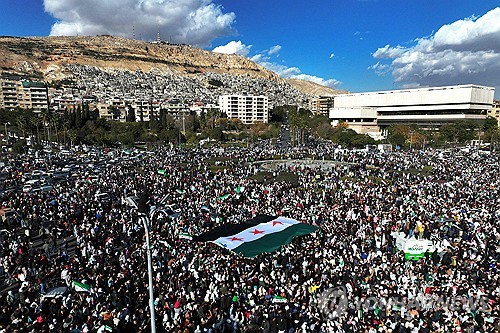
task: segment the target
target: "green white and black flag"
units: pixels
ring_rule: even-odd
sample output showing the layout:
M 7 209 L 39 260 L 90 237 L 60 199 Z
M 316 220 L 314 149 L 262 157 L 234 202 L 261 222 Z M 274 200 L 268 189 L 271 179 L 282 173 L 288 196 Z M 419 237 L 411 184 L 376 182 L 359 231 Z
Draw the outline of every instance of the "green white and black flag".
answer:
M 289 244 L 296 237 L 309 234 L 317 230 L 317 226 L 301 223 L 294 219 L 264 215 L 259 215 L 249 221 L 238 224 L 224 224 L 212 230 L 197 236 L 193 236 L 193 241 L 204 242 L 211 242 L 232 251 L 240 254 L 246 257 L 254 257 L 262 253 L 269 252 L 273 252 L 280 249 L 284 245 Z

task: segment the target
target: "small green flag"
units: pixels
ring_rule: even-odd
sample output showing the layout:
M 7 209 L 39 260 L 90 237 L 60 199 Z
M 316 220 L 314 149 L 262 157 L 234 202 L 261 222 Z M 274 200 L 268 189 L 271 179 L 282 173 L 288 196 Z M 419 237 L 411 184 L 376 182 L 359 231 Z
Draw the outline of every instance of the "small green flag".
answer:
M 75 291 L 90 292 L 92 288 L 91 286 L 87 284 L 81 283 L 73 279 L 72 284 L 75 289 Z
M 224 195 L 223 195 L 217 198 L 217 200 L 221 200 L 221 201 L 225 200 L 230 197 L 230 194 L 226 194 Z
M 273 299 L 273 303 L 286 303 L 289 301 L 286 298 L 278 295 L 274 295 Z

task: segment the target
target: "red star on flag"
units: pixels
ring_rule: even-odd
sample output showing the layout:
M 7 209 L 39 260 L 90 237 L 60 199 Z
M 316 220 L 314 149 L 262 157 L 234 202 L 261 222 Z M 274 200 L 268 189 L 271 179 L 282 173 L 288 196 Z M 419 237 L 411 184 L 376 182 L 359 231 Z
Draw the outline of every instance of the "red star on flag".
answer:
M 233 237 L 229 239 L 231 240 L 229 241 L 243 241 L 243 238 Z
M 250 233 L 253 233 L 255 235 L 259 234 L 263 234 L 264 232 L 265 231 L 260 231 L 256 229 L 253 229 L 255 230 Z
M 274 226 L 278 224 L 283 225 L 283 223 L 279 221 L 273 221 L 273 226 Z

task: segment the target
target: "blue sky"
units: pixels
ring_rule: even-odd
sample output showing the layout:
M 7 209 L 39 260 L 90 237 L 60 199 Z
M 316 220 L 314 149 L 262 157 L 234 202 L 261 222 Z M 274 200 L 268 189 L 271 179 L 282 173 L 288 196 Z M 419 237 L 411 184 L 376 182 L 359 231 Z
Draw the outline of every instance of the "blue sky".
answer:
M 217 52 L 238 53 L 260 63 L 285 77 L 296 77 L 355 92 L 418 86 L 471 83 L 495 86 L 499 96 L 500 84 L 500 10 L 498 1 L 444 0 L 435 1 L 419 0 L 400 1 L 396 0 L 278 0 L 272 1 L 252 0 L 24 0 L 3 0 L 0 5 L 0 34 L 18 36 L 77 35 L 112 34 L 149 40 L 153 39 L 159 30 L 163 39 L 192 44 Z

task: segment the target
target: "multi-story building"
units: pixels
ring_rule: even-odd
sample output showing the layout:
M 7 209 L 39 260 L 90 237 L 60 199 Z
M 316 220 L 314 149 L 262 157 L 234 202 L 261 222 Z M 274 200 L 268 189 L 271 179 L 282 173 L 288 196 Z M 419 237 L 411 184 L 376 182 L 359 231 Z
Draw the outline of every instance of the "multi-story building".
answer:
M 39 112 L 43 110 L 48 110 L 49 105 L 48 100 L 48 90 L 46 85 L 42 82 L 38 82 L 22 81 L 22 88 L 25 104 L 25 108 L 31 109 L 36 112 Z
M 4 79 L 0 79 L 1 83 L 0 88 L 0 107 L 9 109 L 10 108 L 14 108 L 19 107 L 18 96 L 20 92 L 21 88 L 20 82 L 17 80 Z
M 264 96 L 236 95 L 224 95 L 219 97 L 219 105 L 222 112 L 225 112 L 228 118 L 238 118 L 245 124 L 252 124 L 256 122 L 260 122 L 267 123 L 268 121 L 269 108 L 268 101 L 268 97 Z
M 31 109 L 36 112 L 39 112 L 43 110 L 47 110 L 49 106 L 48 99 L 48 90 L 46 85 L 41 82 L 21 81 L 20 78 L 2 78 L 0 86 L 0 107 L 5 108 L 14 108 L 18 107 L 22 108 Z
M 111 104 L 105 103 L 96 103 L 98 104 L 94 104 L 90 105 L 90 107 L 95 109 L 96 111 L 97 109 L 98 117 L 101 118 L 105 119 L 109 121 L 114 121 L 119 120 L 119 116 L 117 119 L 115 112 L 112 112 L 113 108 Z
M 496 119 L 499 127 L 500 127 L 500 100 L 494 100 L 492 106 L 491 110 L 488 111 L 488 116 L 490 116 Z
M 395 124 L 415 124 L 421 127 L 430 128 L 435 128 L 445 123 L 461 120 L 484 120 L 492 106 L 495 88 L 476 85 L 458 85 L 452 86 L 435 87 L 349 94 L 335 96 L 334 107 L 330 109 L 329 117 L 334 125 L 340 121 L 346 121 L 352 129 L 360 133 L 371 133 L 383 131 L 389 126 Z
M 309 100 L 309 110 L 314 114 L 319 115 L 319 114 L 327 116 L 329 115 L 329 110 L 334 107 L 334 97 L 330 96 L 320 96 L 320 97 Z

